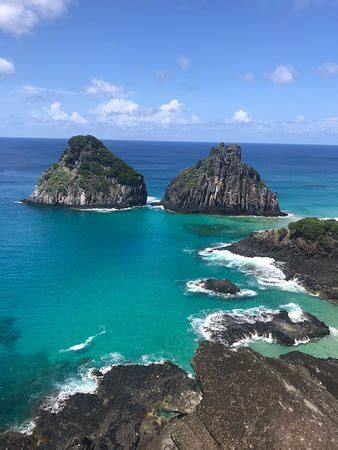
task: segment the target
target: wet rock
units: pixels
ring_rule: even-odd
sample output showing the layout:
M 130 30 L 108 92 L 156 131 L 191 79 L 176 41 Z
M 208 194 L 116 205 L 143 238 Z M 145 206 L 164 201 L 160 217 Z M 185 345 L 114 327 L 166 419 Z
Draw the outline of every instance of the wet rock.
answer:
M 258 314 L 246 314 L 233 312 L 229 313 L 218 313 L 210 315 L 206 325 L 204 327 L 204 331 L 212 341 L 217 341 L 227 345 L 236 345 L 244 341 L 259 337 L 274 341 L 282 345 L 293 345 L 300 342 L 323 337 L 330 333 L 329 327 L 314 316 L 308 313 L 303 313 L 301 318 L 293 321 L 286 310 L 279 310 L 273 311 L 261 309 Z
M 207 289 L 219 294 L 226 294 L 235 295 L 240 292 L 240 288 L 233 283 L 229 280 L 225 279 L 224 280 L 220 279 L 206 279 L 203 284 L 205 289 Z
M 161 202 L 166 209 L 178 212 L 189 213 L 201 213 L 231 215 L 248 215 L 279 216 L 284 214 L 279 209 L 277 194 L 270 191 L 261 179 L 258 172 L 241 161 L 241 149 L 239 145 L 225 145 L 221 143 L 218 147 L 211 149 L 210 156 L 198 162 L 196 166 L 185 169 L 177 175 L 169 185 Z

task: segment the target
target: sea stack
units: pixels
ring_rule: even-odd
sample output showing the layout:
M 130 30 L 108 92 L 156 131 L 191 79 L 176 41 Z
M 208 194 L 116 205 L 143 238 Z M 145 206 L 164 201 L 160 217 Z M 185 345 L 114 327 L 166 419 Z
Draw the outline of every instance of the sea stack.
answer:
M 200 213 L 230 215 L 245 215 L 278 216 L 285 215 L 279 207 L 277 194 L 271 191 L 261 179 L 257 171 L 243 162 L 241 158 L 241 149 L 239 145 L 227 145 L 221 143 L 216 147 L 211 149 L 209 157 L 200 161 L 194 166 L 185 169 L 177 175 L 169 185 L 161 202 L 166 209 L 184 213 Z
M 129 165 L 115 155 L 98 139 L 89 135 L 85 136 L 79 135 L 71 138 L 68 142 L 68 146 L 61 156 L 58 163 L 52 165 L 40 178 L 34 191 L 25 202 L 33 204 L 58 205 L 68 207 L 86 208 L 90 207 L 123 209 L 127 207 L 142 206 L 146 204 L 147 198 L 147 192 L 143 177 Z

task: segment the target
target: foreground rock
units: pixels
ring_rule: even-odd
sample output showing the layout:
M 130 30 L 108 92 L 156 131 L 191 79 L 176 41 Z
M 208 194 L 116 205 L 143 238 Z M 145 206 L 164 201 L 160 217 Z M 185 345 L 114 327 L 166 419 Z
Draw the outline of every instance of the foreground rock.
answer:
M 197 350 L 193 362 L 198 385 L 184 374 L 179 368 L 169 363 L 161 365 L 116 367 L 102 377 L 96 394 L 76 394 L 67 401 L 63 410 L 55 414 L 39 410 L 40 416 L 32 436 L 28 437 L 9 432 L 0 435 L 0 448 L 25 449 L 29 448 L 68 449 L 72 448 L 91 449 L 116 448 L 208 450 L 237 448 L 246 449 L 320 449 L 336 449 L 337 427 L 337 400 L 326 385 L 326 374 L 338 369 L 337 360 L 320 360 L 321 376 L 313 376 L 304 362 L 300 363 L 290 354 L 290 363 L 285 359 L 274 360 L 266 358 L 247 348 L 234 351 L 218 343 L 203 342 Z M 304 360 L 310 357 L 312 367 L 314 358 L 304 355 Z
M 25 202 L 35 204 L 43 204 L 86 208 L 90 207 L 107 208 L 115 208 L 119 209 L 128 207 L 141 206 L 145 205 L 147 200 L 147 192 L 143 177 L 131 167 L 108 150 L 101 141 L 92 136 L 76 136 L 69 139 L 68 146 L 60 158 L 59 162 L 51 166 L 40 178 L 34 191 Z
M 241 161 L 241 149 L 239 145 L 225 145 L 221 143 L 218 147 L 212 148 L 209 157 L 198 162 L 196 166 L 185 169 L 175 177 L 168 187 L 161 202 L 166 209 L 178 212 L 189 213 L 201 213 L 231 215 L 251 215 L 274 216 L 284 215 L 279 209 L 277 194 L 270 191 L 255 170 Z
M 260 256 L 273 258 L 284 263 L 283 270 L 288 279 L 296 277 L 301 284 L 310 292 L 332 301 L 338 303 L 338 220 L 320 220 L 316 218 L 306 218 L 289 224 L 289 229 L 270 230 L 259 233 L 254 233 L 246 239 L 233 244 L 226 249 L 231 252 L 250 257 Z
M 41 448 L 60 449 L 81 448 L 135 448 L 140 445 L 146 445 L 172 418 L 191 413 L 199 402 L 201 398 L 196 382 L 177 366 L 169 363 L 144 366 L 117 366 L 100 378 L 99 385 L 96 394 L 75 394 L 65 402 L 63 409 L 56 413 L 38 407 L 36 426 L 32 435 L 28 438 L 17 433 L 7 433 L 0 437 L 0 448 L 5 448 L 10 442 L 15 443 L 14 448 Z
M 250 310 L 244 310 L 226 313 L 220 312 L 214 313 L 207 317 L 206 321 L 201 332 L 211 340 L 220 342 L 227 345 L 238 345 L 251 339 L 264 338 L 269 341 L 273 341 L 283 345 L 294 345 L 300 342 L 306 342 L 310 340 L 320 338 L 330 334 L 330 330 L 328 326 L 309 313 L 302 313 L 300 317 L 296 319 L 291 319 L 287 310 L 280 310 L 272 311 L 261 307 Z

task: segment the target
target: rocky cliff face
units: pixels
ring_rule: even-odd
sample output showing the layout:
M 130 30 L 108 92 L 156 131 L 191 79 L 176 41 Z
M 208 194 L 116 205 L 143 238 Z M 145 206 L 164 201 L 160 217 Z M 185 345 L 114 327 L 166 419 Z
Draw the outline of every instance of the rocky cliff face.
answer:
M 241 161 L 241 149 L 239 145 L 226 145 L 222 143 L 217 147 L 212 149 L 209 157 L 198 162 L 196 166 L 185 169 L 175 177 L 168 187 L 161 203 L 165 208 L 174 211 L 188 213 L 206 213 L 230 215 L 252 215 L 275 216 L 284 215 L 279 209 L 277 194 L 270 191 L 255 170 Z
M 147 192 L 143 177 L 131 167 L 108 150 L 101 141 L 92 136 L 75 136 L 69 140 L 68 145 L 57 164 L 53 164 L 40 178 L 34 191 L 25 202 L 29 203 L 66 206 L 71 207 L 94 207 L 121 208 L 146 205 Z

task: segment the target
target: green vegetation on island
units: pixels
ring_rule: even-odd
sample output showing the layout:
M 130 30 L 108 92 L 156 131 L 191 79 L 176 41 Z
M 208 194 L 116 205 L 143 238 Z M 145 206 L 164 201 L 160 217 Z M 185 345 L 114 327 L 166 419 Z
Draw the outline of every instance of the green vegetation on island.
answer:
M 115 155 L 99 140 L 93 136 L 74 136 L 70 140 L 58 163 L 52 165 L 40 178 L 36 188 L 27 201 L 31 203 L 82 207 L 91 206 L 121 208 L 133 206 L 141 206 L 146 203 L 147 193 L 143 178 L 143 176 L 121 159 Z

